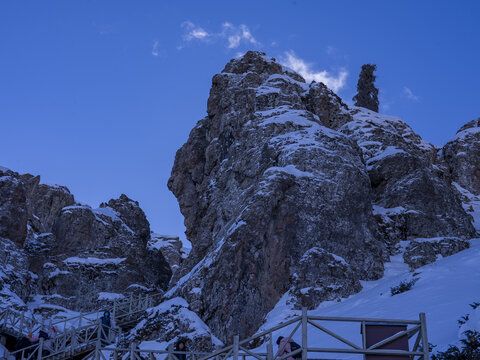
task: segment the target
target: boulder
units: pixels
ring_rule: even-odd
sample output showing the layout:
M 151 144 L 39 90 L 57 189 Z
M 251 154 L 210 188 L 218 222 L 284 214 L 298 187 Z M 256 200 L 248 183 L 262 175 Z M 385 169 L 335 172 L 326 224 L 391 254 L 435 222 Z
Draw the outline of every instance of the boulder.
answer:
M 188 351 L 212 352 L 223 344 L 211 331 L 195 312 L 191 311 L 187 302 L 183 299 L 178 297 L 166 301 L 152 308 L 148 309 L 143 317 L 130 334 L 130 338 L 138 343 L 142 341 L 148 343 L 147 347 L 152 348 L 151 342 L 154 341 L 162 345 L 162 348 L 167 349 L 169 344 L 174 344 L 180 339 L 184 341 Z
M 436 261 L 438 257 L 447 257 L 466 249 L 470 248 L 470 243 L 459 238 L 451 237 L 440 237 L 438 238 L 428 238 L 412 240 L 406 248 L 403 256 L 405 263 L 409 265 L 412 271 L 418 268 Z

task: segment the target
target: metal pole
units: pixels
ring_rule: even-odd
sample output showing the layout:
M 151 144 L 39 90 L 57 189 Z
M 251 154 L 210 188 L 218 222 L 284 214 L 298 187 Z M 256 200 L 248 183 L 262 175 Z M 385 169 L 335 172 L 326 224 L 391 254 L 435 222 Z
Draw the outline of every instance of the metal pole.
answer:
M 239 336 L 237 335 L 234 336 L 233 351 L 233 360 L 238 360 L 239 346 Z
M 307 339 L 307 333 L 308 317 L 307 308 L 303 306 L 302 311 L 302 360 L 307 360 L 307 350 L 308 346 Z
M 429 347 L 427 334 L 426 319 L 425 313 L 420 313 L 421 330 L 422 340 L 422 345 L 424 356 L 424 360 L 429 360 Z

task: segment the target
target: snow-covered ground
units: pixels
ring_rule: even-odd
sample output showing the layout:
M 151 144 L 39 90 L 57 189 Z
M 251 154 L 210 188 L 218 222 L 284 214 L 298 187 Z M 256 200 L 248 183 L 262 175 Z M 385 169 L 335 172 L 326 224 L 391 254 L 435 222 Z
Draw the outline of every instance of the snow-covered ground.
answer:
M 437 346 L 434 351 L 443 351 L 451 344 L 457 344 L 464 330 L 475 328 L 480 331 L 480 309 L 474 310 L 468 305 L 480 301 L 480 239 L 472 239 L 470 248 L 447 258 L 442 258 L 433 263 L 417 269 L 414 273 L 410 272 L 401 255 L 394 256 L 386 266 L 385 276 L 381 280 L 364 282 L 362 291 L 345 299 L 323 303 L 315 310 L 308 313 L 317 316 L 328 316 L 382 318 L 409 320 L 418 320 L 420 311 L 426 313 L 429 342 Z M 266 322 L 259 331 L 273 327 L 295 315 L 300 315 L 299 311 L 291 310 L 287 304 L 289 295 L 285 295 L 267 317 Z M 361 346 L 360 324 L 356 323 L 323 323 L 323 325 Z M 338 341 L 309 326 L 308 346 L 323 347 L 342 347 Z M 392 296 L 390 289 L 405 280 L 410 280 L 415 276 L 418 280 L 409 291 Z M 274 333 L 274 339 L 281 335 L 288 336 L 295 325 L 291 325 Z M 460 329 L 457 320 L 465 314 L 471 314 L 469 322 Z M 298 330 L 293 340 L 301 344 L 300 332 Z M 265 350 L 263 345 L 259 350 Z M 332 359 L 340 356 L 331 356 Z

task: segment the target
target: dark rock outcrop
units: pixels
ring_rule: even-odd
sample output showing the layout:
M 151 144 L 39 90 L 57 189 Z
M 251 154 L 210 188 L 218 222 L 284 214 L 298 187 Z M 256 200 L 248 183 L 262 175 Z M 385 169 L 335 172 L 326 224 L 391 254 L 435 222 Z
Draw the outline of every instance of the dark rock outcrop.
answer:
M 160 343 L 165 342 L 172 344 L 174 339 L 184 339 L 187 350 L 192 351 L 211 352 L 223 344 L 211 331 L 205 323 L 199 318 L 197 314 L 190 310 L 187 302 L 181 298 L 174 298 L 164 302 L 158 306 L 148 309 L 143 318 L 131 332 L 131 338 L 136 341 L 156 341 Z
M 436 147 L 422 140 L 404 121 L 357 107 L 350 109 L 322 83 L 306 84 L 302 77 L 261 53 L 249 51 L 243 57 L 230 61 L 222 72 L 213 77 L 206 117 L 193 128 L 187 141 L 177 153 L 168 186 L 177 198 L 185 220 L 186 234 L 192 245 L 191 254 L 174 274 L 167 297 L 181 296 L 188 300 L 189 305 L 225 342 L 235 334 L 246 337 L 257 328 L 282 295 L 288 292 L 293 305 L 315 307 L 322 301 L 347 296 L 362 289 L 359 280 L 380 278 L 388 254 L 396 253 L 398 242 L 419 238 L 446 237 L 459 239 L 449 243 L 453 251 L 445 250 L 447 242 L 412 244 L 405 259 L 412 267 L 432 261 L 432 254 L 447 256 L 463 248 L 465 240 L 475 236 L 476 232 L 450 179 L 445 162 L 438 158 Z M 416 260 L 414 253 L 421 248 L 424 254 Z
M 174 274 L 188 256 L 189 250 L 184 248 L 182 242 L 178 236 L 163 235 L 152 233 L 151 235 L 151 239 L 148 245 L 148 250 L 154 254 L 161 253 L 165 259 L 168 263 L 172 271 L 172 274 Z
M 480 195 L 480 118 L 463 125 L 457 133 L 455 139 L 447 143 L 442 150 L 443 157 L 448 165 L 452 179 L 462 187 L 475 195 Z
M 424 141 L 404 122 L 398 118 L 384 115 L 360 108 L 354 108 L 351 113 L 354 120 L 343 126 L 340 131 L 356 141 L 362 150 L 374 195 L 374 211 L 382 234 L 391 251 L 399 241 L 415 238 L 449 236 L 472 238 L 476 233 L 470 218 L 465 212 L 454 188 L 450 183 L 443 169 L 437 165 L 437 149 Z
M 4 168 L 0 168 L 0 227 L 1 245 L 11 250 L 11 254 L 17 254 L 15 268 L 19 275 L 15 277 L 11 274 L 5 277 L 8 279 L 2 286 L 9 295 L 11 301 L 17 295 L 21 301 L 28 301 L 29 296 L 37 295 L 52 303 L 76 310 L 92 309 L 101 298 L 117 297 L 128 291 L 139 292 L 159 291 L 166 288 L 171 277 L 171 269 L 160 251 L 153 253 L 147 247 L 150 237 L 150 227 L 145 215 L 138 203 L 124 195 L 103 204 L 97 209 L 84 205 L 75 204 L 74 198 L 66 187 L 55 185 L 40 184 L 40 176 L 22 175 Z M 8 263 L 10 259 L 1 259 L 0 269 L 12 269 Z
M 187 142 L 177 153 L 168 186 L 177 197 L 185 220 L 187 238 L 192 242 L 192 252 L 173 280 L 176 285 L 169 291 L 169 295 L 183 296 L 191 306 L 217 334 L 224 334 L 223 341 L 235 334 L 246 336 L 262 323 L 265 315 L 287 290 L 299 295 L 296 303 L 313 307 L 323 300 L 352 294 L 360 288 L 359 279 L 377 279 L 383 274 L 383 245 L 377 236 L 376 223 L 372 213 L 370 181 L 364 166 L 360 148 L 344 135 L 324 127 L 318 115 L 307 110 L 307 105 L 324 117 L 324 108 L 341 115 L 344 107 L 338 97 L 325 95 L 325 89 L 319 90 L 319 84 L 306 85 L 300 76 L 285 69 L 273 60 L 258 52 L 248 52 L 245 56 L 228 64 L 222 73 L 214 76 L 207 110 L 208 116 L 193 129 Z M 317 267 L 328 267 L 332 256 L 341 259 L 342 271 L 324 274 L 310 284 L 292 283 L 293 277 L 308 278 L 312 275 L 310 267 L 302 265 L 301 258 L 313 248 L 328 255 L 315 257 Z M 308 299 L 301 293 L 304 287 L 310 287 Z M 348 120 L 349 116 L 346 112 L 336 123 Z
M 409 265 L 412 270 L 416 269 L 422 266 L 435 262 L 438 256 L 445 257 L 450 256 L 461 251 L 470 248 L 470 243 L 459 238 L 449 237 L 444 238 L 438 238 L 416 239 L 410 242 L 405 251 L 403 256 L 405 263 Z
M 4 168 L 0 168 L 0 237 L 10 239 L 18 245 L 22 246 L 27 234 L 27 222 L 28 218 L 26 188 L 24 183 L 17 177 L 16 177 L 14 172 Z

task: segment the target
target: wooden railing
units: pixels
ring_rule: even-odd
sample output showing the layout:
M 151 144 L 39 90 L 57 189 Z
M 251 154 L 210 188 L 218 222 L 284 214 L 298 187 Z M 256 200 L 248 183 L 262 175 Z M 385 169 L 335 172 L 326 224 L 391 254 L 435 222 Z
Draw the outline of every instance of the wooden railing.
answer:
M 17 351 L 12 354 L 17 358 L 24 359 L 65 359 L 81 353 L 87 353 L 101 348 L 106 344 L 116 343 L 121 333 L 120 327 L 137 321 L 144 311 L 158 303 L 161 298 L 162 294 L 138 296 L 132 296 L 123 300 L 116 300 L 111 307 L 88 313 L 82 313 L 76 316 L 55 321 L 51 319 L 47 321 L 29 316 L 25 313 L 9 309 L 0 312 L 0 329 L 16 337 L 21 337 L 30 334 L 36 334 L 45 329 L 55 327 L 57 331 L 55 337 L 46 341 L 42 338 L 36 343 L 26 348 Z M 118 328 L 110 328 L 100 324 L 100 317 L 104 311 L 109 311 Z
M 301 360 L 318 359 L 318 354 L 333 354 L 356 358 L 374 355 L 387 356 L 393 359 L 400 357 L 419 360 L 429 360 L 429 352 L 425 314 L 421 313 L 418 320 L 381 319 L 375 318 L 329 317 L 308 315 L 307 311 L 304 307 L 301 316 L 297 316 L 279 325 L 259 333 L 249 338 L 240 340 L 238 336 L 234 336 L 232 344 L 210 353 L 194 352 L 175 352 L 170 345 L 167 350 L 157 350 L 139 349 L 132 343 L 129 348 L 111 347 L 98 353 L 92 353 L 89 357 L 93 360 L 107 360 L 107 358 L 130 360 L 152 360 L 156 359 L 177 360 L 176 354 L 185 354 L 188 360 L 282 360 L 301 354 Z M 370 323 L 389 325 L 402 325 L 405 329 L 367 347 L 366 329 Z M 300 337 L 301 348 L 285 355 L 282 347 L 274 353 L 274 333 L 289 327 L 293 327 L 286 340 Z M 330 325 L 340 323 L 357 323 L 361 339 L 349 339 L 330 329 Z M 317 330 L 338 342 L 342 343 L 343 347 L 313 346 L 309 344 L 309 339 Z M 407 350 L 382 348 L 404 337 L 408 337 L 409 349 Z M 260 351 L 250 348 L 249 344 L 260 342 L 266 343 L 266 350 Z
M 176 355 L 185 354 L 188 360 L 282 360 L 300 354 L 302 360 L 315 359 L 318 354 L 333 354 L 352 357 L 378 355 L 385 356 L 394 359 L 400 356 L 414 360 L 429 360 L 429 352 L 425 314 L 421 313 L 418 320 L 411 320 L 341 317 L 329 317 L 309 315 L 305 307 L 301 314 L 279 325 L 261 332 L 249 338 L 241 340 L 235 335 L 232 344 L 210 353 L 202 352 L 175 352 L 171 344 L 166 350 L 150 349 L 139 349 L 133 342 L 126 348 L 118 345 L 120 334 L 119 329 L 107 328 L 98 320 L 94 323 L 71 329 L 54 338 L 46 354 L 43 338 L 37 345 L 14 353 L 19 359 L 65 359 L 85 353 L 85 359 L 97 360 L 110 358 L 128 360 L 152 360 L 162 358 L 166 360 L 178 360 Z M 371 323 L 387 325 L 401 325 L 402 329 L 374 344 L 367 345 L 366 329 Z M 282 347 L 274 353 L 274 333 L 292 328 L 287 338 L 288 341 L 294 338 L 301 344 L 300 348 L 285 355 Z M 116 316 L 123 317 L 124 321 L 131 321 L 133 315 L 142 313 L 150 303 L 144 301 L 141 307 L 137 301 L 123 303 L 115 308 Z M 356 323 L 361 334 L 361 339 L 353 339 L 332 330 L 330 325 L 340 323 Z M 314 345 L 311 337 L 315 332 L 319 332 L 341 343 L 343 347 L 334 347 Z M 384 348 L 395 341 L 408 338 L 408 350 L 400 349 Z M 260 343 L 264 344 L 262 352 L 252 347 Z M 128 311 L 122 306 L 128 304 Z

